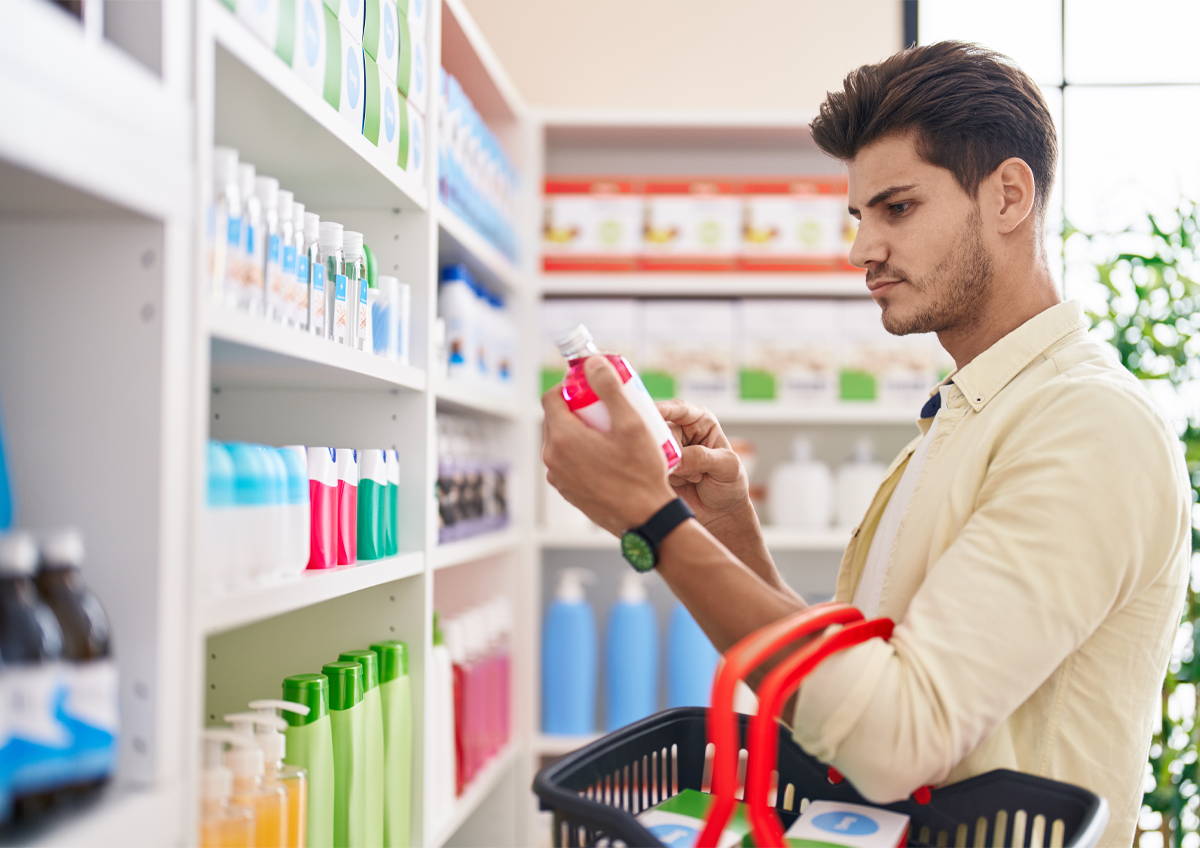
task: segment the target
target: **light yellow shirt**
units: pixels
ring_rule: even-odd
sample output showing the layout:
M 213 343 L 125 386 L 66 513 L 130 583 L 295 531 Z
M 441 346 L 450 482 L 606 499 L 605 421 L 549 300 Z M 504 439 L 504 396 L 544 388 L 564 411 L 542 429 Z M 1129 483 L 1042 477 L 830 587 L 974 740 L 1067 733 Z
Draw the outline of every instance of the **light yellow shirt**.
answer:
M 1009 768 L 1084 786 L 1107 800 L 1111 818 L 1100 845 L 1131 845 L 1153 727 L 1160 715 L 1160 689 L 1182 609 L 1190 546 L 1188 482 L 1180 443 L 1141 387 L 1102 343 L 1088 337 L 1078 305 L 1064 302 L 1036 315 L 955 373 L 940 388 L 942 405 L 926 462 L 892 546 L 878 613 L 897 622 L 892 641 L 873 640 L 828 660 L 801 686 L 794 718 L 795 737 L 812 755 L 837 767 L 864 796 L 877 803 L 900 801 L 921 785 L 943 786 L 995 768 Z M 844 555 L 837 581 L 837 601 L 852 599 L 879 519 L 920 435 L 895 460 Z

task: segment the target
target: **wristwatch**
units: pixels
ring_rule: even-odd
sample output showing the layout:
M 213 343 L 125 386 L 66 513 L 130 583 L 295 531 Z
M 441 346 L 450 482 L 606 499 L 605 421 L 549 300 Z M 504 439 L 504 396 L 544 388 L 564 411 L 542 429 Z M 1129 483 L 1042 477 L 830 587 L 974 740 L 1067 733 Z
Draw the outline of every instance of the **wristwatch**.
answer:
M 621 553 L 635 570 L 641 573 L 649 572 L 657 565 L 659 548 L 664 539 L 679 525 L 690 518 L 694 517 L 694 513 L 682 499 L 676 497 L 664 506 L 642 525 L 628 530 L 621 537 Z

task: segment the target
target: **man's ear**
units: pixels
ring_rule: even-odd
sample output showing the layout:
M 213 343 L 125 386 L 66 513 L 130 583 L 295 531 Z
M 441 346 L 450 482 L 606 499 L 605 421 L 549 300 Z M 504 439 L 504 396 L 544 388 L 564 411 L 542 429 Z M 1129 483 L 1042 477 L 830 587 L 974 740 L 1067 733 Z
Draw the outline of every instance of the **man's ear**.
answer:
M 986 180 L 989 185 L 989 203 L 995 216 L 997 230 L 1003 235 L 1008 235 L 1017 229 L 1032 215 L 1035 203 L 1037 186 L 1033 172 L 1027 163 L 1019 157 L 1011 157 L 1000 164 Z

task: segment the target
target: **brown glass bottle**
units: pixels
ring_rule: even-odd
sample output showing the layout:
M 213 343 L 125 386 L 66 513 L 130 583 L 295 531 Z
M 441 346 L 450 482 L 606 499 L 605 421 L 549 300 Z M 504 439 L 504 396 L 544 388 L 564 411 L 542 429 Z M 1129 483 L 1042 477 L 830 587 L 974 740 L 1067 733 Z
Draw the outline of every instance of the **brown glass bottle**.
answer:
M 61 715 L 63 724 L 72 735 L 72 764 L 70 781 L 63 787 L 63 793 L 77 799 L 95 794 L 110 778 L 115 765 L 117 724 L 117 682 L 111 647 L 111 632 L 108 618 L 101 604 L 84 583 L 81 573 L 84 551 L 80 534 L 71 527 L 49 533 L 42 539 L 40 566 L 35 582 L 41 599 L 55 615 L 62 631 L 64 671 L 67 692 Z

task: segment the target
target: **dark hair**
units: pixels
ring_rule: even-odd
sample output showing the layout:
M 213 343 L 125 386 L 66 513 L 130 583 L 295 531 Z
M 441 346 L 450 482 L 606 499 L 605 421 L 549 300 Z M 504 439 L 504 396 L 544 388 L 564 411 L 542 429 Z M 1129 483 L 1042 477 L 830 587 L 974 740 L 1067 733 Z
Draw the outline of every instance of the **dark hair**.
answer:
M 1057 161 L 1057 140 L 1053 120 L 1037 85 L 1005 56 L 977 45 L 954 41 L 945 41 L 925 46 L 909 47 L 874 65 L 864 65 L 846 75 L 842 92 L 829 92 L 810 128 L 816 144 L 826 153 L 843 160 L 852 160 L 863 147 L 893 132 L 915 131 L 918 152 L 928 163 L 948 169 L 972 197 L 984 178 L 1008 157 L 1019 157 L 1030 166 L 1036 181 L 1035 208 L 1039 216 L 1044 212 Z

